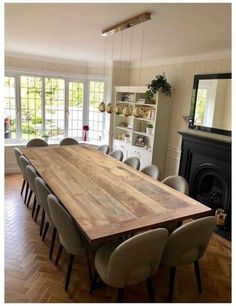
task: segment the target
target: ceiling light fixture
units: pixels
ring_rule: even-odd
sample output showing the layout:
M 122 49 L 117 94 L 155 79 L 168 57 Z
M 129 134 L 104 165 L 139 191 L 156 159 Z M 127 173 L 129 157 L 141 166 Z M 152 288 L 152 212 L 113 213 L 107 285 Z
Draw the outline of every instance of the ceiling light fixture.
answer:
M 108 36 L 126 29 L 136 25 L 144 22 L 151 19 L 151 13 L 147 12 L 144 13 L 128 19 L 120 23 L 106 29 L 102 31 L 102 36 Z

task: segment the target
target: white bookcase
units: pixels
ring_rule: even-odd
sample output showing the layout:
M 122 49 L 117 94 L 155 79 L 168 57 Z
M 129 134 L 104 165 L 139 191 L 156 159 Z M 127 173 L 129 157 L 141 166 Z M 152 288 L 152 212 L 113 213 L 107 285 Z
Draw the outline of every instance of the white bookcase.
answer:
M 113 150 L 119 149 L 123 151 L 125 159 L 131 156 L 135 156 L 139 157 L 141 164 L 141 169 L 151 164 L 157 164 L 161 173 L 161 178 L 165 177 L 164 169 L 165 165 L 166 149 L 168 138 L 168 129 L 170 122 L 170 99 L 160 92 L 154 98 L 155 104 L 148 103 L 144 98 L 147 87 L 139 86 L 119 86 L 115 88 L 115 102 L 113 126 Z M 153 128 L 151 136 L 146 131 L 146 124 L 152 124 Z M 130 110 L 130 115 L 124 115 L 124 109 L 127 110 L 127 106 Z M 138 117 L 134 115 L 137 108 L 141 112 Z M 116 114 L 117 108 L 120 110 L 120 114 Z M 137 137 L 144 142 L 138 142 Z

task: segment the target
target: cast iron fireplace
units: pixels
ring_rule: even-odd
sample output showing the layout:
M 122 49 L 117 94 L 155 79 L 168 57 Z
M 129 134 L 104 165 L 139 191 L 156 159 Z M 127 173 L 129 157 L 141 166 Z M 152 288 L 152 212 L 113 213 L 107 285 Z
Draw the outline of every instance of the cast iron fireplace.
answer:
M 226 219 L 223 227 L 218 227 L 218 232 L 227 238 L 229 238 L 231 233 L 231 143 L 210 138 L 199 136 L 195 134 L 180 132 L 182 136 L 182 146 L 180 166 L 179 171 L 179 175 L 185 177 L 189 184 L 189 195 L 200 202 L 212 208 L 213 213 L 218 209 L 222 209 L 226 214 Z

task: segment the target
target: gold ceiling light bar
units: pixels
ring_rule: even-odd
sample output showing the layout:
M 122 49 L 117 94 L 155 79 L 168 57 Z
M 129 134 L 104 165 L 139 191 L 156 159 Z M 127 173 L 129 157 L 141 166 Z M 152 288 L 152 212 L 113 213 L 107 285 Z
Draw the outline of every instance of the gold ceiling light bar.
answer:
M 128 19 L 120 23 L 106 29 L 102 31 L 102 36 L 108 36 L 126 29 L 141 23 L 151 19 L 151 13 L 146 12 Z

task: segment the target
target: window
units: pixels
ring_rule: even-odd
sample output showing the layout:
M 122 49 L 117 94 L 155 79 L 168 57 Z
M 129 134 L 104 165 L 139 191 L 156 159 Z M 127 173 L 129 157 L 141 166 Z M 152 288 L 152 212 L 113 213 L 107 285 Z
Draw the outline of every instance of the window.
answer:
M 15 82 L 15 78 L 13 77 L 5 77 L 4 82 L 4 138 L 7 139 L 11 138 L 12 139 L 16 139 L 16 109 Z
M 101 102 L 104 98 L 104 82 L 100 81 L 92 81 L 90 82 L 89 91 L 89 126 L 90 130 L 89 131 L 89 135 L 90 139 L 97 140 L 103 139 L 105 114 L 100 112 L 99 113 L 98 107 Z
M 42 131 L 42 78 L 38 77 L 24 76 L 20 76 L 20 84 L 21 106 L 21 139 L 27 141 L 33 138 L 41 137 Z
M 5 92 L 4 97 L 4 109 L 5 141 L 21 141 L 26 142 L 33 138 L 42 137 L 44 134 L 49 137 L 49 141 L 58 141 L 67 136 L 82 140 L 83 134 L 83 125 L 89 125 L 89 141 L 97 141 L 108 142 L 107 136 L 108 134 L 107 130 L 109 126 L 110 117 L 105 114 L 98 111 L 98 106 L 100 102 L 104 100 L 104 81 L 100 80 L 95 80 L 83 81 L 64 78 L 48 77 L 29 75 L 16 75 L 5 76 L 4 88 Z
M 69 82 L 69 89 L 68 110 L 68 136 L 71 137 L 81 138 L 82 137 L 83 117 L 83 113 L 84 91 L 84 84 L 81 82 Z
M 195 124 L 199 125 L 203 125 L 205 109 L 206 109 L 207 95 L 207 89 L 200 89 L 199 88 L 197 97 L 197 101 L 196 105 L 197 105 L 195 112 Z
M 49 78 L 45 78 L 45 134 L 47 135 L 52 139 L 61 139 L 64 137 L 65 123 L 65 81 L 62 79 Z

